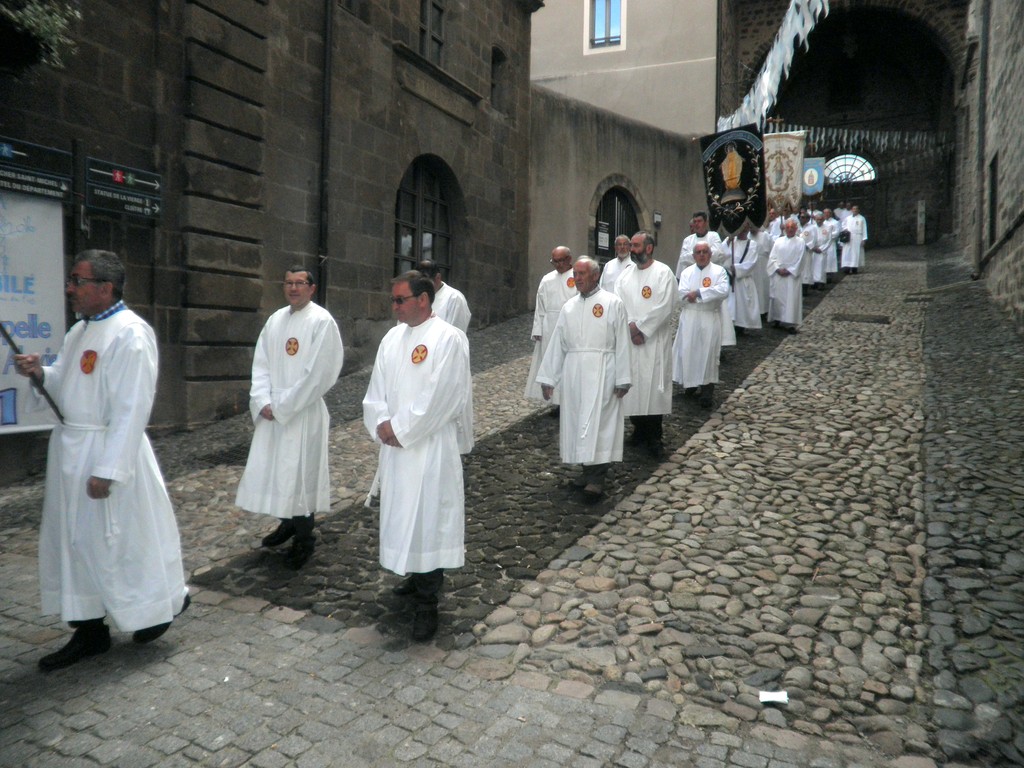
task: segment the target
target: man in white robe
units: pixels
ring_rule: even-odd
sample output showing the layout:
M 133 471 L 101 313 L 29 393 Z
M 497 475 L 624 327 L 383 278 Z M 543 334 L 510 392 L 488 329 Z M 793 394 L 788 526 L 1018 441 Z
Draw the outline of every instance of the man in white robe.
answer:
M 694 263 L 693 250 L 696 244 L 703 242 L 710 245 L 713 262 L 728 270 L 727 266 L 729 259 L 724 249 L 720 235 L 716 232 L 709 230 L 709 222 L 707 213 L 703 211 L 694 212 L 691 222 L 692 233 L 685 238 L 682 244 L 675 272 L 676 279 L 679 279 L 683 270 Z M 733 346 L 737 343 L 727 304 L 723 302 L 719 308 L 722 315 L 722 346 Z
M 736 236 L 728 238 L 724 244 L 724 248 L 730 256 L 733 269 L 732 292 L 729 300 L 732 322 L 738 332 L 761 328 L 761 308 L 759 296 L 758 275 L 764 269 L 757 266 L 759 262 L 763 263 L 757 239 L 752 236 L 744 227 Z
M 673 351 L 673 380 L 682 385 L 687 393 L 697 395 L 701 406 L 707 408 L 713 404 L 714 385 L 718 382 L 720 353 L 722 344 L 723 323 L 721 308 L 725 305 L 730 289 L 728 274 L 724 268 L 712 262 L 711 247 L 706 243 L 699 243 L 694 250 L 694 264 L 683 270 L 678 283 L 678 290 L 682 305 Z
M 770 283 L 767 271 L 767 261 L 776 237 L 772 236 L 766 228 L 753 228 L 749 236 L 757 242 L 759 251 L 759 257 L 754 270 L 758 293 L 760 312 L 763 321 L 766 317 L 769 303 L 769 287 Z
M 631 387 L 622 400 L 623 415 L 629 417 L 634 427 L 629 444 L 644 447 L 653 458 L 663 457 L 663 415 L 672 412 L 672 338 L 671 327 L 678 305 L 677 283 L 670 267 L 654 259 L 654 237 L 642 230 L 630 239 L 632 263 L 624 269 L 618 280 L 615 291 L 625 307 L 632 346 Z
M 465 498 L 461 455 L 472 450 L 472 380 L 468 340 L 463 332 L 432 314 L 433 282 L 419 272 L 408 272 L 392 280 L 391 301 L 399 323 L 381 341 L 363 404 L 364 424 L 371 437 L 380 444 L 379 471 L 381 482 L 380 519 L 380 566 L 406 578 L 391 590 L 397 595 L 412 595 L 416 601 L 411 638 L 418 642 L 429 640 L 438 631 L 438 606 L 445 570 L 464 565 Z
M 286 272 L 283 285 L 288 306 L 274 312 L 267 321 L 258 338 L 253 358 L 249 407 L 255 430 L 247 461 L 236 495 L 235 504 L 250 512 L 280 518 L 277 528 L 261 540 L 262 547 L 275 547 L 293 540 L 285 562 L 296 571 L 310 559 L 315 549 L 315 513 L 330 510 L 330 480 L 328 466 L 329 415 L 323 397 L 336 382 L 343 365 L 344 351 L 339 329 L 330 313 L 312 301 L 316 288 L 312 272 L 297 264 Z
M 557 388 L 563 390 L 560 424 L 560 456 L 563 463 L 583 463 L 583 472 L 575 483 L 590 500 L 601 496 L 610 462 L 622 461 L 623 435 L 622 399 L 631 386 L 629 327 L 624 306 L 619 297 L 598 287 L 600 267 L 594 260 L 584 257 L 576 261 L 573 270 L 578 296 L 564 303 L 537 377 L 545 398 L 552 398 Z
M 614 293 L 617 279 L 624 269 L 630 265 L 631 240 L 629 236 L 623 234 L 616 237 L 614 243 L 614 258 L 604 265 L 599 285 L 604 290 Z
M 555 268 L 541 279 L 537 292 L 531 337 L 534 342 L 534 349 L 524 394 L 527 399 L 545 400 L 537 376 L 561 310 L 565 302 L 577 295 L 575 280 L 572 271 L 573 259 L 570 249 L 564 246 L 559 246 L 552 250 L 550 262 Z M 553 417 L 559 415 L 558 407 L 561 400 L 561 392 L 556 390 L 549 401 L 556 407 L 548 412 Z
M 178 531 L 171 503 L 145 430 L 155 397 L 158 363 L 154 330 L 122 302 L 125 268 L 116 254 L 91 249 L 77 255 L 65 288 L 73 311 L 82 319 L 69 330 L 54 365 L 43 367 L 38 354 L 15 355 L 18 372 L 42 383 L 64 415 L 50 436 L 39 548 L 39 572 L 43 615 L 58 614 L 76 630 L 65 647 L 38 660 L 41 671 L 54 671 L 110 649 L 110 630 L 103 619 L 110 617 L 118 629 L 132 632 L 135 643 L 148 643 L 165 633 L 174 617 L 188 606 Z M 47 407 L 37 396 L 34 408 Z
M 785 236 L 776 240 L 768 260 L 768 271 L 771 283 L 768 320 L 777 327 L 781 326 L 795 334 L 802 323 L 802 290 L 800 274 L 805 262 L 806 247 L 803 239 L 798 236 L 798 224 L 788 220 L 785 225 Z
M 835 218 L 831 209 L 825 208 L 823 211 L 823 219 L 822 226 L 827 234 L 828 242 L 824 250 L 825 260 L 826 282 L 832 282 L 829 276 L 838 272 L 838 255 L 837 250 L 840 225 L 839 221 Z
M 422 260 L 417 265 L 417 270 L 432 279 L 435 291 L 432 305 L 434 314 L 465 333 L 468 332 L 469 325 L 471 318 L 471 312 L 467 301 L 462 293 L 442 280 L 441 269 L 432 260 Z
M 848 273 L 857 274 L 859 269 L 864 266 L 864 256 L 865 244 L 868 239 L 868 230 L 865 218 L 860 214 L 859 206 L 853 205 L 850 211 L 850 215 L 842 222 L 842 231 L 849 233 L 847 241 L 843 244 L 841 265 L 844 272 Z
M 800 230 L 800 237 L 804 240 L 807 250 L 801 276 L 801 281 L 805 291 L 815 283 L 815 272 L 816 266 L 815 257 L 818 252 L 818 229 L 810 214 L 802 210 L 799 216 Z

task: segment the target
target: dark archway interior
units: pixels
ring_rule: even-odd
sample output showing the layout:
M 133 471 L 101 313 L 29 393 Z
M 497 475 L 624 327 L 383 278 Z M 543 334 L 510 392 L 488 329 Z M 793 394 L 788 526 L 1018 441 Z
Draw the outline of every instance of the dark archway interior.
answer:
M 859 146 L 844 145 L 840 138 L 807 147 L 807 156 L 831 157 L 849 152 L 866 157 L 878 171 L 878 181 L 826 191 L 826 195 L 856 201 L 872 224 L 872 238 L 878 246 L 915 242 L 917 206 L 922 200 L 927 212 L 929 241 L 951 227 L 950 211 L 952 188 L 949 157 L 954 130 L 953 71 L 938 41 L 924 24 L 898 11 L 878 9 L 835 10 L 815 28 L 809 39 L 809 50 L 797 52 L 789 77 L 781 85 L 773 115 L 790 125 L 817 126 L 860 132 L 926 132 L 935 136 L 935 143 L 946 147 L 940 151 L 913 152 L 889 133 L 885 141 L 869 141 Z

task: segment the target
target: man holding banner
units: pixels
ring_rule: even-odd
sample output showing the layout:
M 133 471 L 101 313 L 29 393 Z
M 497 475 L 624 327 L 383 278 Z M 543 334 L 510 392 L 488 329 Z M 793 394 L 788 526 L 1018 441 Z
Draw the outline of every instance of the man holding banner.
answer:
M 42 614 L 58 614 L 76 630 L 63 648 L 38 660 L 40 669 L 51 672 L 110 649 L 108 615 L 119 630 L 132 632 L 135 643 L 148 643 L 164 634 L 175 616 L 188 607 L 177 525 L 163 480 L 145 431 L 156 390 L 157 348 L 153 329 L 122 302 L 125 268 L 115 253 L 90 249 L 77 255 L 65 288 L 73 311 L 82 319 L 67 332 L 62 349 L 52 366 L 42 366 L 39 354 L 15 355 L 18 372 L 41 382 L 64 414 L 65 423 L 55 427 L 50 439 L 39 548 Z M 40 396 L 36 407 L 45 407 Z

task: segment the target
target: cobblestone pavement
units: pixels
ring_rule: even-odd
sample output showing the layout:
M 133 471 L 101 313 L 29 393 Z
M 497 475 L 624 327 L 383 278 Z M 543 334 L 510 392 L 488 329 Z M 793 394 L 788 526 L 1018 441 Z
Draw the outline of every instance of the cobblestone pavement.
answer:
M 557 424 L 544 405 L 521 399 L 530 346 L 527 316 L 471 334 L 478 446 L 466 459 L 467 565 L 448 579 L 438 640 L 423 646 L 407 642 L 409 616 L 376 562 L 375 514 L 360 504 L 377 462 L 358 417 L 368 372 L 346 375 L 330 394 L 334 505 L 318 525 L 320 544 L 311 565 L 296 575 L 255 545 L 272 524 L 231 506 L 252 429 L 246 417 L 155 441 L 179 518 L 195 602 L 166 636 L 141 648 L 117 635 L 112 652 L 48 676 L 36 672 L 35 660 L 67 634 L 61 623 L 37 616 L 35 549 L 41 491 L 38 479 L 0 490 L 0 570 L 6 588 L 0 614 L 0 765 L 599 766 L 918 768 L 1024 764 L 1024 663 L 1023 634 L 1024 430 L 1019 389 L 1024 373 L 1024 344 L 954 252 L 937 247 L 871 251 L 869 268 L 810 298 L 804 331 L 792 337 L 770 329 L 741 337 L 738 349 L 726 350 L 713 414 L 679 396 L 665 430 L 670 456 L 660 464 L 629 448 L 604 500 L 590 506 L 577 496 L 557 458 Z M 786 691 L 788 703 L 762 704 L 759 691 Z

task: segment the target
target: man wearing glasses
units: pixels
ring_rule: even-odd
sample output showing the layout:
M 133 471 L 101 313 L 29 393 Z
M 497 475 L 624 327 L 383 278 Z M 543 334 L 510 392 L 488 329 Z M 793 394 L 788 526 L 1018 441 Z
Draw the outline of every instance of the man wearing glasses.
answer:
M 380 444 L 379 471 L 381 488 L 379 554 L 382 567 L 406 578 L 393 588 L 393 593 L 414 598 L 413 641 L 424 642 L 436 634 L 439 622 L 438 607 L 445 569 L 461 567 L 464 562 L 465 503 L 461 455 L 473 448 L 472 415 L 472 383 L 468 340 L 463 332 L 433 314 L 434 285 L 430 278 L 414 270 L 392 280 L 391 301 L 398 323 L 381 341 L 363 404 L 364 423 L 371 437 Z
M 329 415 L 322 396 L 335 384 L 342 368 L 344 355 L 340 330 L 329 312 L 312 301 L 316 288 L 312 273 L 298 264 L 286 271 L 283 287 L 288 305 L 270 315 L 258 339 L 253 359 L 250 398 L 250 411 L 255 427 L 247 463 L 237 491 L 235 504 L 248 511 L 281 519 L 277 528 L 262 539 L 262 547 L 276 547 L 293 540 L 285 564 L 297 571 L 311 558 L 315 548 L 314 525 L 316 512 L 330 509 L 330 481 L 328 469 L 328 443 Z
M 39 571 L 43 615 L 58 614 L 76 630 L 65 647 L 38 660 L 41 671 L 53 671 L 109 650 L 111 643 L 108 616 L 119 630 L 132 632 L 135 643 L 148 643 L 165 634 L 174 616 L 188 607 L 177 525 L 157 462 L 145 432 L 155 395 L 158 365 L 154 330 L 122 301 L 126 268 L 111 251 L 87 250 L 76 256 L 65 292 L 79 320 L 67 333 L 60 353 L 52 366 L 41 366 L 39 354 L 15 355 L 18 372 L 43 384 L 63 414 L 63 422 L 55 426 L 50 438 L 39 548 Z M 37 395 L 35 406 L 46 407 Z

